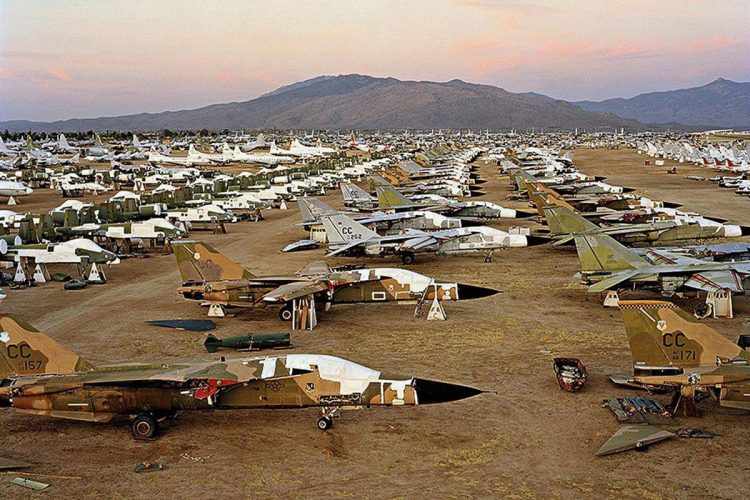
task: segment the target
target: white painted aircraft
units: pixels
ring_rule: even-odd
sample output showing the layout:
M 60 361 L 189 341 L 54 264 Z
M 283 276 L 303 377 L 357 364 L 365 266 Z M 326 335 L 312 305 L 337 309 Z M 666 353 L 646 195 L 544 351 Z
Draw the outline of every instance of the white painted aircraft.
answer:
M 267 153 L 243 153 L 238 146 L 235 146 L 234 150 L 230 149 L 228 145 L 225 142 L 222 147 L 222 156 L 226 162 L 255 163 L 267 165 L 276 165 L 284 163 L 294 163 L 294 158 L 287 156 L 280 156 Z
M 94 136 L 94 146 L 87 148 L 86 153 L 86 159 L 91 160 L 89 161 L 95 160 L 94 161 L 108 158 L 110 155 L 110 151 L 106 148 L 104 146 L 99 135 L 95 133 Z
M 12 256 L 14 261 L 18 262 L 22 257 L 34 259 L 37 264 L 80 264 L 97 263 L 116 264 L 120 262 L 115 254 L 104 249 L 92 241 L 84 238 L 77 238 L 62 243 L 52 244 L 24 245 L 8 249 L 8 256 Z
M 33 189 L 20 182 L 4 180 L 0 180 L 0 196 L 16 197 L 21 196 L 27 196 L 33 194 Z
M 262 133 L 257 136 L 256 141 L 246 143 L 245 145 L 241 146 L 241 150 L 245 152 L 249 152 L 255 149 L 265 149 L 270 147 L 270 143 L 266 142 L 264 135 Z
M 212 153 L 204 153 L 196 149 L 192 143 L 189 147 L 188 154 L 187 156 L 188 160 L 206 160 L 211 163 L 217 163 L 222 164 L 228 162 L 223 156 L 222 154 Z
M 211 164 L 211 161 L 207 159 L 171 156 L 166 155 L 152 151 L 148 154 L 147 162 L 155 164 L 169 164 L 190 167 L 197 165 L 207 165 Z

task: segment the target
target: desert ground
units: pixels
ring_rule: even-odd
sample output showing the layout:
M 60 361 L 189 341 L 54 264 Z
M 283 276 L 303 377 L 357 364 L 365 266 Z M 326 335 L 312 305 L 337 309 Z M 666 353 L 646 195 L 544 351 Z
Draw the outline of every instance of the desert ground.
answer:
M 703 418 L 675 419 L 668 427 L 703 427 L 721 435 L 711 440 L 672 439 L 647 450 L 597 458 L 594 451 L 619 428 L 614 416 L 600 405 L 603 398 L 640 394 L 609 384 L 607 374 L 629 370 L 630 357 L 619 311 L 601 307 L 599 296 L 589 296 L 573 277 L 579 266 L 573 249 L 542 246 L 499 251 L 488 265 L 482 257 L 420 258 L 410 269 L 435 277 L 500 289 L 504 292 L 488 298 L 446 304 L 447 322 L 415 320 L 410 305 L 333 306 L 313 332 L 293 332 L 293 351 L 338 355 L 388 373 L 420 376 L 470 385 L 489 391 L 472 399 L 441 405 L 345 412 L 328 433 L 315 428 L 316 410 L 255 411 L 184 413 L 153 442 L 134 442 L 126 425 L 77 423 L 0 411 L 1 455 L 34 463 L 27 476 L 16 472 L 2 474 L 0 498 L 33 496 L 131 498 L 212 496 L 218 498 L 256 497 L 453 498 L 459 497 L 662 498 L 735 498 L 746 496 L 750 434 L 746 416 L 705 401 Z M 173 255 L 127 260 L 108 270 L 109 284 L 65 292 L 59 282 L 9 293 L 0 309 L 23 318 L 94 363 L 208 357 L 201 344 L 205 335 L 146 326 L 146 319 L 204 318 L 206 311 L 174 293 L 180 279 Z M 632 151 L 578 150 L 573 157 L 582 172 L 606 176 L 613 183 L 634 187 L 654 198 L 681 202 L 687 208 L 750 226 L 749 201 L 711 183 L 688 180 L 686 174 L 713 175 L 701 167 L 679 167 L 678 175 L 667 175 L 665 167 L 643 167 L 643 158 Z M 289 211 L 269 210 L 266 222 L 231 224 L 227 235 L 194 232 L 193 239 L 204 239 L 257 274 L 288 273 L 324 256 L 325 250 L 280 254 L 281 246 L 306 236 L 296 225 L 300 217 L 293 203 Z M 225 336 L 254 332 L 287 331 L 272 309 L 219 320 L 216 335 Z M 590 381 L 581 393 L 561 392 L 552 371 L 553 356 L 579 356 L 589 368 Z M 480 163 L 487 200 L 526 209 L 526 202 L 507 200 L 509 182 L 491 164 Z M 737 316 L 734 320 L 707 320 L 732 340 L 745 331 L 750 305 L 742 296 L 735 301 Z M 8 482 L 18 475 L 52 484 L 45 493 L 31 493 Z M 40 193 L 17 208 L 49 208 L 63 201 L 58 195 Z M 166 463 L 164 472 L 134 474 L 137 462 Z M 362 260 L 369 265 L 400 266 L 400 260 Z M 325 198 L 332 203 L 341 203 L 337 191 Z M 357 263 L 343 257 L 331 263 Z

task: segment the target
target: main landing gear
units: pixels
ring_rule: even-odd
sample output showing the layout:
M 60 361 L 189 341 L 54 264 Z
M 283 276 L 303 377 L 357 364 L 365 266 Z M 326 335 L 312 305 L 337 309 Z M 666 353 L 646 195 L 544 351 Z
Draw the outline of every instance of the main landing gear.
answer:
M 131 423 L 131 431 L 135 439 L 142 440 L 149 440 L 154 438 L 158 432 L 159 428 L 158 422 L 152 414 L 148 413 L 143 413 L 136 416 Z
M 416 255 L 412 253 L 402 253 L 401 256 L 402 263 L 405 265 L 409 265 L 413 264 L 416 260 Z
M 333 425 L 333 418 L 337 417 L 340 410 L 341 409 L 337 407 L 331 408 L 322 407 L 322 416 L 317 420 L 316 424 L 317 428 L 323 431 L 329 430 Z
M 157 437 L 160 431 L 161 423 L 173 421 L 177 418 L 178 412 L 174 411 L 165 414 L 155 415 L 149 412 L 144 412 L 136 415 L 132 418 L 130 426 L 133 437 L 137 440 L 151 440 Z

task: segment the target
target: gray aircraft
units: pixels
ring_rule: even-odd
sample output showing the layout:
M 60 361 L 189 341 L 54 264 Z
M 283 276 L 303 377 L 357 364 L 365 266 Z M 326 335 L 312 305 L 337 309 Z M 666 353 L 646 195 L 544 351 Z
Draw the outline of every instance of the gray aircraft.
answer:
M 365 255 L 382 257 L 390 255 L 400 256 L 404 264 L 415 263 L 417 253 L 450 254 L 480 253 L 502 248 L 528 246 L 526 235 L 512 234 L 497 229 L 484 226 L 465 228 L 448 229 L 430 232 L 414 229 L 408 229 L 399 234 L 383 236 L 346 216 L 341 214 L 321 217 L 328 241 L 329 256 L 341 255 L 356 256 Z

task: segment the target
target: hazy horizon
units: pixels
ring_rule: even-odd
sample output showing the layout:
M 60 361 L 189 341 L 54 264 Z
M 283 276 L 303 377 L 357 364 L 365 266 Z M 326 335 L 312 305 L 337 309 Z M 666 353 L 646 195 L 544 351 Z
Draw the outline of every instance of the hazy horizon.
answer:
M 718 3 L 670 0 L 655 5 L 644 0 L 601 2 L 584 0 L 534 2 L 478 0 L 413 1 L 406 5 L 390 0 L 359 2 L 345 5 L 334 1 L 223 2 L 205 5 L 197 1 L 151 3 L 143 0 L 47 2 L 40 0 L 6 0 L 0 3 L 0 120 L 28 120 L 47 121 L 195 108 L 210 104 L 248 100 L 287 84 L 319 76 L 355 73 L 406 80 L 448 81 L 454 79 L 498 86 L 512 92 L 535 92 L 566 100 L 602 99 L 705 85 L 719 77 L 737 81 L 750 81 L 750 36 L 746 2 L 731 0 Z

